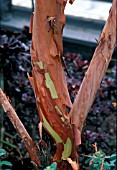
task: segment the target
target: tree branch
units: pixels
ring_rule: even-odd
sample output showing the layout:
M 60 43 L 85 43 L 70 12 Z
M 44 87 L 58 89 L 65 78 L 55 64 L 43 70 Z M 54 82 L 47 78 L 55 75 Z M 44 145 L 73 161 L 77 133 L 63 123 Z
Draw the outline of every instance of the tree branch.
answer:
M 1 88 L 0 89 L 0 103 L 6 113 L 13 125 L 15 129 L 16 129 L 24 143 L 27 149 L 32 161 L 38 166 L 40 166 L 40 162 L 37 152 L 37 148 L 35 142 L 34 143 L 26 130 L 24 126 L 17 115 L 15 111 L 9 102 L 8 98 L 6 96 L 3 92 Z
M 112 56 L 116 43 L 116 8 L 117 8 L 116 4 L 116 0 L 113 0 L 112 8 L 110 9 L 109 14 L 108 20 L 107 20 L 103 30 L 100 36 L 98 41 L 98 45 L 95 51 L 89 67 L 86 73 L 77 95 L 74 103 L 72 108 L 70 112 L 70 116 L 72 124 L 76 124 L 75 125 L 81 133 L 83 126 L 84 122 L 87 116 L 89 109 L 90 109 L 93 102 L 98 89 L 106 71 Z

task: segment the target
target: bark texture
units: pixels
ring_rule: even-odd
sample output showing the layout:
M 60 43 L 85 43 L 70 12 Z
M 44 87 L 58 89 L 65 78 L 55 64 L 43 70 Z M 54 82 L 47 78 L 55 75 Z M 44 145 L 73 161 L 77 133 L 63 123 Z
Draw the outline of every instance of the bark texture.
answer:
M 64 13 L 64 10 L 67 0 L 35 0 L 35 13 L 32 15 L 30 25 L 30 30 L 32 33 L 32 45 L 31 49 L 32 69 L 32 77 L 28 76 L 33 88 L 35 93 L 36 101 L 40 119 L 44 127 L 54 139 L 56 143 L 56 153 L 53 160 L 60 162 L 62 160 L 66 160 L 70 157 L 73 159 L 77 159 L 77 156 L 75 147 L 81 143 L 81 135 L 82 128 L 88 112 L 94 100 L 97 91 L 108 66 L 110 60 L 112 56 L 114 50 L 116 38 L 115 39 L 116 31 L 116 0 L 113 1 L 112 7 L 110 11 L 108 19 L 98 41 L 98 45 L 96 49 L 92 60 L 81 86 L 78 94 L 72 107 L 68 92 L 62 62 L 63 47 L 62 40 L 62 33 L 66 20 Z M 58 163 L 60 169 L 69 169 L 61 166 L 61 163 Z M 66 107 L 72 108 L 69 115 Z M 73 3 L 74 0 L 71 0 L 68 2 Z
M 71 110 L 70 115 L 71 123 L 74 124 L 75 128 L 79 128 L 77 129 L 81 132 L 86 118 L 89 110 L 90 109 L 93 102 L 98 89 L 100 88 L 100 84 L 105 74 L 110 61 L 114 50 L 116 45 L 116 23 L 117 15 L 116 17 L 117 4 L 116 0 L 113 0 L 113 3 L 111 8 L 109 12 L 109 16 L 108 18 L 101 34 L 98 41 L 98 45 L 95 51 L 89 67 L 86 73 L 77 95 L 75 101 Z
M 32 14 L 30 24 L 30 32 L 32 32 L 31 60 L 32 62 L 32 78 L 28 73 L 28 77 L 31 83 L 34 90 L 36 101 L 38 111 L 41 123 L 48 132 L 52 137 L 56 144 L 56 152 L 54 156 L 53 160 L 58 162 L 57 167 L 61 170 L 72 169 L 77 170 L 79 169 L 77 161 L 78 156 L 76 150 L 76 146 L 81 143 L 81 134 L 83 125 L 86 118 L 89 110 L 94 100 L 97 91 L 99 87 L 107 68 L 116 44 L 116 0 L 113 0 L 112 8 L 110 10 L 108 19 L 98 41 L 98 45 L 82 83 L 77 96 L 73 105 L 72 104 L 68 93 L 67 84 L 65 78 L 62 59 L 63 50 L 62 37 L 63 30 L 66 20 L 64 13 L 64 9 L 68 0 L 35 0 L 35 12 Z M 30 137 L 16 114 L 14 110 L 9 103 L 7 98 L 0 88 L 0 102 L 11 121 L 23 140 L 27 148 L 33 162 L 35 162 L 39 167 L 40 163 L 37 153 L 37 149 L 35 144 Z M 67 107 L 71 108 L 70 115 L 68 112 Z M 74 0 L 69 0 L 70 4 L 74 2 Z
M 32 161 L 38 166 L 40 166 L 40 162 L 37 152 L 38 150 L 36 146 L 36 143 L 32 141 L 31 137 L 29 135 L 24 126 L 17 115 L 15 111 L 9 102 L 8 98 L 6 96 L 3 92 L 1 88 L 0 89 L 0 103 L 6 113 L 13 125 L 15 129 L 16 129 L 24 143 L 27 149 Z
M 72 127 L 70 124 L 68 112 L 67 107 L 71 108 L 72 105 L 69 96 L 63 68 L 62 63 L 63 46 L 62 41 L 62 33 L 66 20 L 64 13 L 64 9 L 67 1 L 65 0 L 47 0 L 49 1 L 41 0 L 35 0 L 35 11 L 32 15 L 30 23 L 30 32 L 32 32 L 31 61 L 32 59 L 32 77 L 28 76 L 34 90 L 36 99 L 37 107 L 39 114 L 40 120 L 45 128 L 53 138 L 56 143 L 56 153 L 53 159 L 55 161 L 59 161 L 64 160 L 74 154 L 74 158 L 78 156 L 73 153 L 73 138 L 74 140 Z

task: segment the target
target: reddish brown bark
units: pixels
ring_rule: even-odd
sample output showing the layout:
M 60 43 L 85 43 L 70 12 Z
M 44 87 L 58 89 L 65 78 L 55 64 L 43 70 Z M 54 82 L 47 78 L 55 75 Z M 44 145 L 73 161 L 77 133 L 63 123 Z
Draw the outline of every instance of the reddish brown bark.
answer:
M 71 103 L 69 96 L 61 59 L 63 53 L 62 34 L 63 28 L 66 21 L 64 13 L 64 10 L 67 0 L 35 0 L 35 13 L 32 15 L 30 25 L 30 32 L 32 32 L 31 61 L 32 59 L 32 77 L 28 76 L 34 90 L 36 99 L 37 106 L 39 114 L 40 120 L 47 131 L 48 131 L 55 141 L 57 150 L 53 160 L 58 162 L 58 169 L 64 170 L 73 168 L 74 170 L 78 169 L 76 148 L 75 147 L 80 144 L 82 128 L 87 115 L 90 108 L 94 100 L 97 91 L 99 87 L 113 53 L 116 41 L 116 0 L 113 0 L 113 4 L 109 14 L 109 16 L 98 42 L 99 43 L 95 51 L 93 58 L 87 71 L 77 96 L 73 105 L 73 107 Z M 39 166 L 40 164 L 35 144 L 27 133 L 24 127 L 21 123 L 14 110 L 9 104 L 8 100 L 0 89 L 0 102 L 10 119 L 14 126 L 17 130 L 24 141 L 32 160 Z M 70 115 L 68 114 L 67 107 L 71 108 Z M 69 0 L 70 4 L 75 0 Z M 73 158 L 75 161 L 73 162 Z
M 32 42 L 31 52 L 32 60 L 32 77 L 28 76 L 33 87 L 35 94 L 40 120 L 47 131 L 49 132 L 56 142 L 56 147 L 57 149 L 54 158 L 55 161 L 59 161 L 63 160 L 63 154 L 65 149 L 65 145 L 68 139 L 72 142 L 72 147 L 71 152 L 64 157 L 65 160 L 69 157 L 77 159 L 77 156 L 75 146 L 81 143 L 80 134 L 82 130 L 82 127 L 87 115 L 88 111 L 90 108 L 94 99 L 96 93 L 99 87 L 101 81 L 104 75 L 113 52 L 115 44 L 115 27 L 116 27 L 115 23 L 116 13 L 115 15 L 116 8 L 115 4 L 116 0 L 113 1 L 113 6 L 110 12 L 109 17 L 107 21 L 103 31 L 99 39 L 99 43 L 97 47 L 90 65 L 82 84 L 73 106 L 73 108 L 71 104 L 68 92 L 64 73 L 63 68 L 61 62 L 61 58 L 63 53 L 62 36 L 63 27 L 64 27 L 66 19 L 65 20 L 64 10 L 67 0 L 51 0 L 47 1 L 43 0 L 36 0 L 35 5 L 35 12 L 31 20 Z M 55 135 L 51 134 L 52 130 L 54 130 L 61 140 L 57 141 Z M 60 169 L 67 169 L 65 165 L 63 168 L 64 163 L 58 163 Z M 54 86 L 56 94 L 52 95 L 52 90 L 50 86 Z M 66 106 L 72 108 L 69 116 L 67 111 Z M 74 0 L 71 0 L 68 2 L 73 3 Z M 51 85 L 47 84 L 51 81 Z M 113 29 L 111 26 L 113 23 Z M 51 130 L 48 129 L 51 127 Z M 49 124 L 47 127 L 47 123 Z
M 51 128 L 57 133 L 61 140 L 59 140 L 56 144 L 57 149 L 54 158 L 55 161 L 59 161 L 62 159 L 63 155 L 64 148 L 67 141 L 70 140 L 70 143 L 73 143 L 73 133 L 72 128 L 69 121 L 68 112 L 66 106 L 71 108 L 72 104 L 71 104 L 68 92 L 63 67 L 62 69 L 61 59 L 63 51 L 62 38 L 62 31 L 65 24 L 65 20 L 64 9 L 66 2 L 61 0 L 56 1 L 54 0 L 45 1 L 43 0 L 36 0 L 35 5 L 35 12 L 31 20 L 31 26 L 30 30 L 32 30 L 32 45 L 31 49 L 32 63 L 32 77 L 28 76 L 33 87 L 35 93 L 38 111 L 39 111 L 40 121 L 43 122 L 43 125 L 46 129 L 52 136 L 56 142 L 56 138 L 52 135 L 45 124 L 44 119 L 45 118 Z M 54 97 L 51 91 L 51 87 L 49 88 L 46 81 L 52 82 L 56 93 Z M 51 22 L 53 22 L 53 18 L 55 18 L 55 23 L 54 27 L 51 27 Z M 71 155 L 72 149 L 71 145 L 71 150 L 69 156 Z M 48 78 L 49 75 L 49 81 Z
M 15 129 L 16 129 L 24 143 L 27 149 L 32 161 L 38 166 L 40 166 L 40 162 L 37 152 L 37 148 L 35 142 L 34 143 L 26 130 L 24 126 L 17 115 L 15 111 L 9 102 L 8 98 L 6 96 L 3 92 L 1 88 L 0 89 L 0 103 L 6 113 L 13 125 Z
M 83 126 L 89 110 L 95 98 L 96 93 L 100 86 L 100 84 L 106 72 L 107 68 L 112 56 L 116 43 L 116 14 L 117 4 L 116 0 L 113 0 L 112 8 L 111 8 L 109 12 L 109 16 L 107 20 L 103 30 L 100 36 L 98 41 L 98 45 L 95 51 L 89 67 L 86 73 L 82 83 L 79 90 L 78 95 L 77 95 L 74 103 L 70 113 L 71 122 L 78 128 L 81 133 Z

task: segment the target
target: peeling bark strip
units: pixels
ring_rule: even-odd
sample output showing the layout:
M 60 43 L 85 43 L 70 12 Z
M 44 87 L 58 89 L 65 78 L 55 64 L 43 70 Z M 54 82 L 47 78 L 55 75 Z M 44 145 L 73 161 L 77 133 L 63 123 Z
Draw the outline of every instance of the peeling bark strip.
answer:
M 93 102 L 98 89 L 99 89 L 100 84 L 106 72 L 107 68 L 112 56 L 116 43 L 116 14 L 117 4 L 116 0 L 113 0 L 112 8 L 110 9 L 109 14 L 108 20 L 107 20 L 103 30 L 98 41 L 98 45 L 95 51 L 89 67 L 86 73 L 77 95 L 74 103 L 70 113 L 71 122 L 78 128 L 81 133 L 83 126 L 83 125 L 86 118 L 89 110 Z
M 67 2 L 67 0 L 35 0 L 35 11 L 31 18 L 30 26 L 30 30 L 32 33 L 31 59 L 32 61 L 32 77 L 28 76 L 34 90 L 36 99 L 37 106 L 39 114 L 40 120 L 43 124 L 44 127 L 53 138 L 55 141 L 57 150 L 53 160 L 59 161 L 63 160 L 71 156 L 75 150 L 73 144 L 74 139 L 72 126 L 70 124 L 68 112 L 66 107 L 72 107 L 68 91 L 63 67 L 61 63 L 61 59 L 63 52 L 62 36 L 63 30 L 66 20 L 64 13 L 64 9 Z M 73 157 L 77 159 L 77 156 Z
M 24 143 L 27 149 L 32 161 L 38 166 L 40 166 L 40 162 L 37 152 L 37 148 L 35 142 L 34 143 L 26 130 L 24 126 L 17 115 L 15 111 L 9 102 L 6 96 L 3 92 L 1 88 L 0 89 L 0 103 L 6 113 L 13 125 L 15 129 L 16 129 Z

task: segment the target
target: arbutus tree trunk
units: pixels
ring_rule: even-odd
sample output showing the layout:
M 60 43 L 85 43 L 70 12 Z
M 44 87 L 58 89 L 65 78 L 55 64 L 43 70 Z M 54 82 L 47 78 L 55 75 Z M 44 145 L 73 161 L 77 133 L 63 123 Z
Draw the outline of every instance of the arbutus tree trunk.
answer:
M 35 11 L 31 18 L 30 26 L 30 30 L 32 33 L 31 59 L 32 61 L 32 77 L 28 76 L 31 83 L 33 87 L 35 93 L 36 101 L 40 119 L 44 127 L 54 139 L 56 143 L 56 153 L 53 159 L 54 161 L 59 162 L 62 160 L 66 160 L 71 154 L 73 158 L 77 158 L 76 152 L 73 152 L 73 139 L 74 139 L 72 127 L 70 123 L 69 115 L 68 114 L 67 107 L 71 108 L 72 106 L 68 92 L 67 88 L 67 84 L 65 79 L 64 72 L 62 64 L 62 56 L 63 52 L 62 35 L 63 27 L 65 24 L 66 18 L 65 20 L 64 9 L 67 1 L 63 1 L 57 0 L 59 1 L 51 0 L 47 1 L 41 0 L 37 0 L 35 3 Z M 65 169 L 62 166 L 61 169 Z
M 78 165 L 77 161 L 78 155 L 75 147 L 81 143 L 81 134 L 83 125 L 89 110 L 94 100 L 97 91 L 108 66 L 110 60 L 112 56 L 116 42 L 116 0 L 113 0 L 113 4 L 110 10 L 109 16 L 101 35 L 98 41 L 98 45 L 96 49 L 93 57 L 87 72 L 86 72 L 85 76 L 75 100 L 74 104 L 72 106 L 68 92 L 67 85 L 65 78 L 62 59 L 63 50 L 62 37 L 63 28 L 65 24 L 66 20 L 64 13 L 64 9 L 68 0 L 35 0 L 35 10 L 31 17 L 30 26 L 30 32 L 32 32 L 31 61 L 32 59 L 32 77 L 28 76 L 34 90 L 40 121 L 43 126 L 52 137 L 56 144 L 56 152 L 54 156 L 53 161 L 59 162 L 57 163 L 58 169 L 74 169 L 78 169 Z M 70 115 L 68 112 L 67 107 L 71 108 Z M 72 160 L 76 160 L 73 163 Z M 71 0 L 70 3 L 74 2 Z
M 98 41 L 98 45 L 95 51 L 89 67 L 86 73 L 77 95 L 74 103 L 72 104 L 69 96 L 63 68 L 64 67 L 62 57 L 63 52 L 62 37 L 62 31 L 66 21 L 64 13 L 64 9 L 68 0 L 36 0 L 35 5 L 35 12 L 36 13 L 32 14 L 30 25 L 30 32 L 32 32 L 31 61 L 32 59 L 32 77 L 28 76 L 33 88 L 35 93 L 36 101 L 40 119 L 40 136 L 42 140 L 41 125 L 45 128 L 55 141 L 56 145 L 56 152 L 52 160 L 57 162 L 57 169 L 64 170 L 68 170 L 72 169 L 77 170 L 79 169 L 77 158 L 78 159 L 76 148 L 81 142 L 81 134 L 83 126 L 89 110 L 94 100 L 97 91 L 99 87 L 107 68 L 112 56 L 116 43 L 116 9 L 117 7 L 116 0 L 113 0 L 112 8 L 110 10 L 108 19 L 100 36 Z M 0 103 L 7 114 L 12 123 L 20 135 L 23 140 L 26 147 L 34 164 L 40 167 L 40 161 L 37 152 L 37 147 L 35 143 L 28 134 L 13 108 L 11 106 L 5 94 L 4 94 L 0 88 Z M 69 114 L 67 108 L 67 106 L 71 109 Z M 74 0 L 71 0 L 68 2 L 73 3 Z

